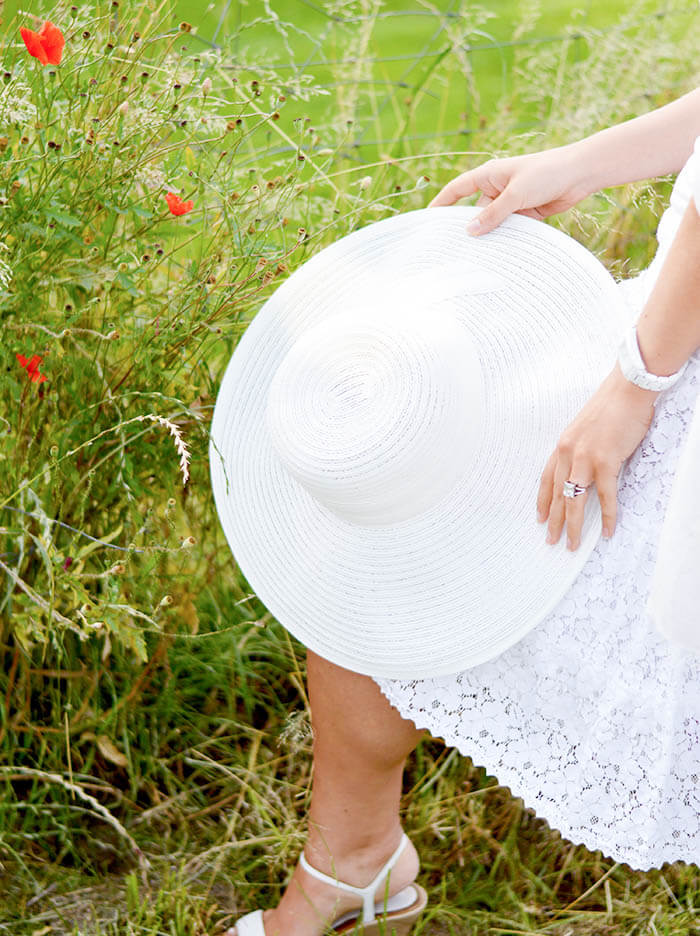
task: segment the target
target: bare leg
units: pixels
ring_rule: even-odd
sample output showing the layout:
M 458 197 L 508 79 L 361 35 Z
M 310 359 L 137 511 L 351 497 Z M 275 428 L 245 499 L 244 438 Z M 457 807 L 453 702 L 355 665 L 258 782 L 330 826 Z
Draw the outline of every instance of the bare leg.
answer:
M 402 833 L 399 808 L 404 761 L 424 733 L 392 707 L 372 679 L 339 667 L 308 651 L 308 687 L 312 715 L 314 763 L 312 798 L 305 855 L 313 867 L 355 886 L 368 885 L 399 844 Z M 264 913 L 265 936 L 319 936 L 330 922 L 345 911 L 358 907 L 355 898 L 314 879 L 298 865 L 278 907 Z M 389 894 L 396 893 L 414 880 L 420 863 L 413 845 L 406 847 L 390 876 Z

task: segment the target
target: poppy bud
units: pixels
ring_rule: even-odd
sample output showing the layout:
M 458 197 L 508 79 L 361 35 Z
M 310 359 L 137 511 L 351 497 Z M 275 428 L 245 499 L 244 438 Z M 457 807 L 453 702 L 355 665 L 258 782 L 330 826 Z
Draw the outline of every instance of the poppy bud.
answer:
M 119 106 L 119 110 L 122 115 L 126 115 L 127 114 L 129 109 L 129 105 L 128 101 L 124 100 Z
M 212 82 L 210 78 L 206 77 L 202 83 L 201 88 L 203 95 L 207 95 L 211 91 L 212 87 Z

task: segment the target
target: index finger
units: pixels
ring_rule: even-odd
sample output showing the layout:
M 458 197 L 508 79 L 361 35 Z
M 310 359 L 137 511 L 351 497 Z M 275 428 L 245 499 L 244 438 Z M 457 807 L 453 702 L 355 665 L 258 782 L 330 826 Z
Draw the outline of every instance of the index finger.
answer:
M 467 171 L 456 177 L 446 184 L 431 201 L 427 207 L 433 207 L 451 205 L 461 198 L 467 197 L 481 189 L 482 182 L 480 168 L 481 167 Z

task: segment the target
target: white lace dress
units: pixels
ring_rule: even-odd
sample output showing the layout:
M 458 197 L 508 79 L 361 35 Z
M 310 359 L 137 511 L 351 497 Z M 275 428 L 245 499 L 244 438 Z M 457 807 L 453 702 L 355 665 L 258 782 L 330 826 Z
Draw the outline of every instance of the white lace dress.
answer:
M 454 675 L 414 680 L 376 678 L 382 691 L 403 716 L 470 757 L 568 840 L 640 870 L 678 861 L 700 864 L 700 653 L 664 636 L 649 613 L 650 590 L 661 533 L 680 458 L 692 428 L 692 448 L 700 454 L 700 350 L 693 355 L 680 382 L 659 397 L 652 426 L 619 475 L 617 525 L 611 540 L 601 539 L 562 601 L 532 632 L 497 658 Z M 690 198 L 700 199 L 700 138 L 695 152 L 677 178 L 670 201 L 657 230 L 659 247 L 651 266 L 640 275 L 621 284 L 639 315 Z M 683 595 L 687 617 L 700 631 L 700 603 L 690 607 L 690 589 L 700 587 L 700 561 L 694 583 L 686 576 Z M 699 454 L 688 477 L 700 479 Z

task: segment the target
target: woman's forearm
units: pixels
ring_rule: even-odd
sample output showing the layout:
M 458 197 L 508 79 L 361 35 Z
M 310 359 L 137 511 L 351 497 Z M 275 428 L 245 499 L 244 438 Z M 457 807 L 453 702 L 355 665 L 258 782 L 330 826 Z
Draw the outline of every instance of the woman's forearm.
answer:
M 561 148 L 569 152 L 581 174 L 580 181 L 581 187 L 590 194 L 605 188 L 679 171 L 691 154 L 694 141 L 700 134 L 700 87 L 672 102 L 643 115 L 605 129 Z
M 648 372 L 667 376 L 677 371 L 700 346 L 700 217 L 691 198 L 657 279 L 638 321 L 637 334 L 640 351 Z

